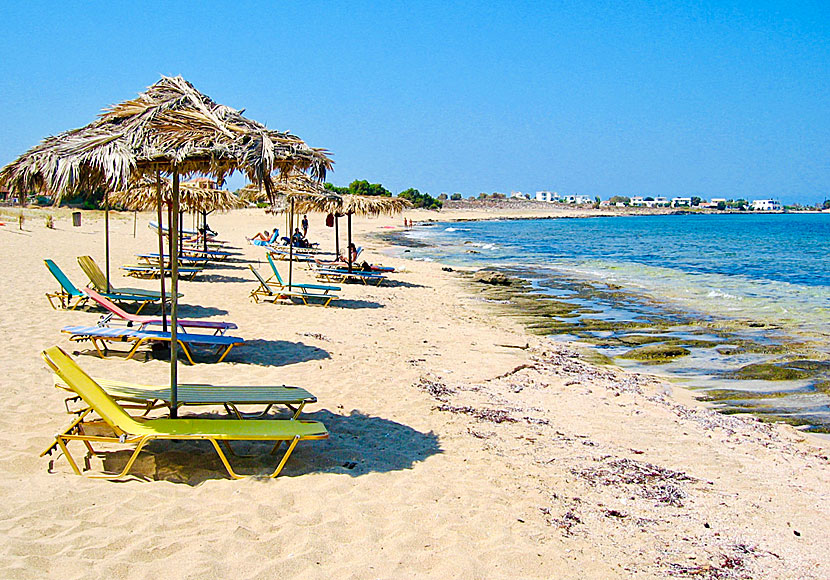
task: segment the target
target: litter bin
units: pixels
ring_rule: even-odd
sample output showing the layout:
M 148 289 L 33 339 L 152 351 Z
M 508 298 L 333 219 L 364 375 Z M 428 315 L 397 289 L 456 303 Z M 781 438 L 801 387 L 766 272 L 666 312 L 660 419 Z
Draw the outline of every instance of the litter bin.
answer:
M 76 227 L 80 227 L 81 225 L 81 212 L 73 212 L 72 214 L 73 226 Z

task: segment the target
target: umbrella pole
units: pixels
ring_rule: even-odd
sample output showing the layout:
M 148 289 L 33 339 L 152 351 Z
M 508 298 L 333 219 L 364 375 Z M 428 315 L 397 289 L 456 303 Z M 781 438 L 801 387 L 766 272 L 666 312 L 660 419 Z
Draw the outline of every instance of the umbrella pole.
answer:
M 107 293 L 111 293 L 110 274 L 110 254 L 109 231 L 109 209 L 108 194 L 105 190 L 104 200 L 105 206 L 105 235 L 106 257 L 106 263 Z
M 134 239 L 136 236 L 137 218 L 137 211 L 134 211 Z
M 334 218 L 335 238 L 335 252 L 337 257 L 341 256 L 340 255 L 339 246 L 339 217 L 335 214 Z
M 157 181 L 157 217 L 159 230 L 158 231 L 159 263 L 159 267 L 162 274 L 160 277 L 161 285 L 161 315 L 163 326 L 162 331 L 167 333 L 167 322 L 165 314 L 165 278 L 163 274 L 164 268 L 164 249 L 163 230 L 162 207 L 161 179 L 159 169 L 156 173 Z
M 205 258 L 207 255 L 207 251 L 208 247 L 207 240 L 207 218 L 208 212 L 206 211 L 202 211 L 203 217 L 203 246 L 205 254 Z
M 294 201 L 293 197 L 290 202 L 289 227 L 289 278 L 288 291 L 291 292 L 292 281 L 293 259 L 293 221 Z
M 177 168 L 173 168 L 172 203 L 171 212 L 177 217 L 176 224 L 171 223 L 171 246 L 170 250 L 171 262 L 171 317 L 170 332 L 171 336 L 170 349 L 170 359 L 171 381 L 170 385 L 171 395 L 171 405 L 170 418 L 177 418 L 177 356 L 178 346 L 177 342 L 178 288 L 178 259 L 173 259 L 174 256 L 178 256 L 178 237 L 175 231 L 178 227 L 179 205 L 179 176 Z M 162 278 L 165 273 L 162 271 Z
M 348 245 L 347 249 L 348 257 L 348 269 L 349 273 L 353 273 L 352 255 L 351 251 L 352 243 L 352 235 L 351 220 L 352 214 L 350 211 L 347 215 L 348 239 Z

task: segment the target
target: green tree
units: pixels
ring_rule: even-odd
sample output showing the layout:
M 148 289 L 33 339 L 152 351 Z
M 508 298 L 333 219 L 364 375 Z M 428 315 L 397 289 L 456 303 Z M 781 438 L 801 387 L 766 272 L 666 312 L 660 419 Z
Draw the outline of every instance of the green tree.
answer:
M 616 205 L 614 204 L 619 203 L 629 204 L 630 202 L 630 198 L 628 197 L 615 195 L 610 198 L 609 201 L 612 205 Z
M 459 193 L 453 193 L 450 198 L 450 199 L 454 201 L 458 201 L 462 199 L 462 195 Z
M 830 209 L 830 199 L 828 199 L 823 202 L 822 209 Z
M 726 202 L 722 201 L 719 201 L 717 205 L 717 209 L 721 211 L 725 210 L 727 206 Z
M 697 207 L 695 206 L 699 206 L 702 201 L 702 198 L 695 196 L 694 195 L 691 199 L 691 205 Z
M 421 193 L 418 189 L 410 188 L 398 194 L 398 197 L 409 200 L 415 208 L 421 208 L 438 210 L 443 206 L 442 202 L 434 198 L 427 193 Z

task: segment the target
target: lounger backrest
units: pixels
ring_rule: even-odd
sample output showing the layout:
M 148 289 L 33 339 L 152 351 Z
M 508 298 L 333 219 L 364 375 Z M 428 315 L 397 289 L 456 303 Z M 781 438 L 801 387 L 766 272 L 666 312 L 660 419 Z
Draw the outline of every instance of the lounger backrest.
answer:
M 44 261 L 48 269 L 57 280 L 64 290 L 66 292 L 71 296 L 82 296 L 81 292 L 72 283 L 54 262 L 49 259 L 45 259 Z
M 269 262 L 274 273 L 275 278 L 280 286 L 284 286 L 284 284 L 279 273 L 275 263 L 274 262 L 271 254 L 267 253 L 266 255 Z
M 42 354 L 45 361 L 60 378 L 75 392 L 111 427 L 118 433 L 136 433 L 140 428 L 140 424 L 127 414 L 121 406 L 117 403 L 88 375 L 77 364 L 70 356 L 59 347 L 55 346 L 44 350 Z
M 249 264 L 249 267 L 259 281 L 263 287 L 269 294 L 273 294 L 273 292 L 266 282 L 252 264 Z
M 124 320 L 135 322 L 138 322 L 142 319 L 125 311 L 114 303 L 91 288 L 87 288 L 83 290 L 87 296 L 104 308 Z
M 107 282 L 106 277 L 95 262 L 91 256 L 80 256 L 77 260 L 82 270 L 86 273 L 90 280 L 91 285 L 97 290 L 107 292 Z

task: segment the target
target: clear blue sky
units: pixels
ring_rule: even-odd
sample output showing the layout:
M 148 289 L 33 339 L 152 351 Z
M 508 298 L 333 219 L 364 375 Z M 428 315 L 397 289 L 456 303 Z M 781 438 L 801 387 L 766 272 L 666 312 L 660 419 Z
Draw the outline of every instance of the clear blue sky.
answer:
M 103 107 L 132 97 L 163 75 L 182 75 L 214 100 L 238 108 L 274 129 L 292 131 L 311 145 L 332 150 L 336 166 L 330 180 L 342 186 L 357 178 L 381 183 L 395 193 L 412 186 L 434 194 L 551 190 L 592 195 L 700 195 L 704 197 L 777 197 L 785 202 L 815 202 L 830 197 L 830 2 L 703 2 L 414 2 L 409 4 L 385 2 L 4 2 L 0 17 L 0 165 L 7 163 L 45 136 L 87 124 Z

